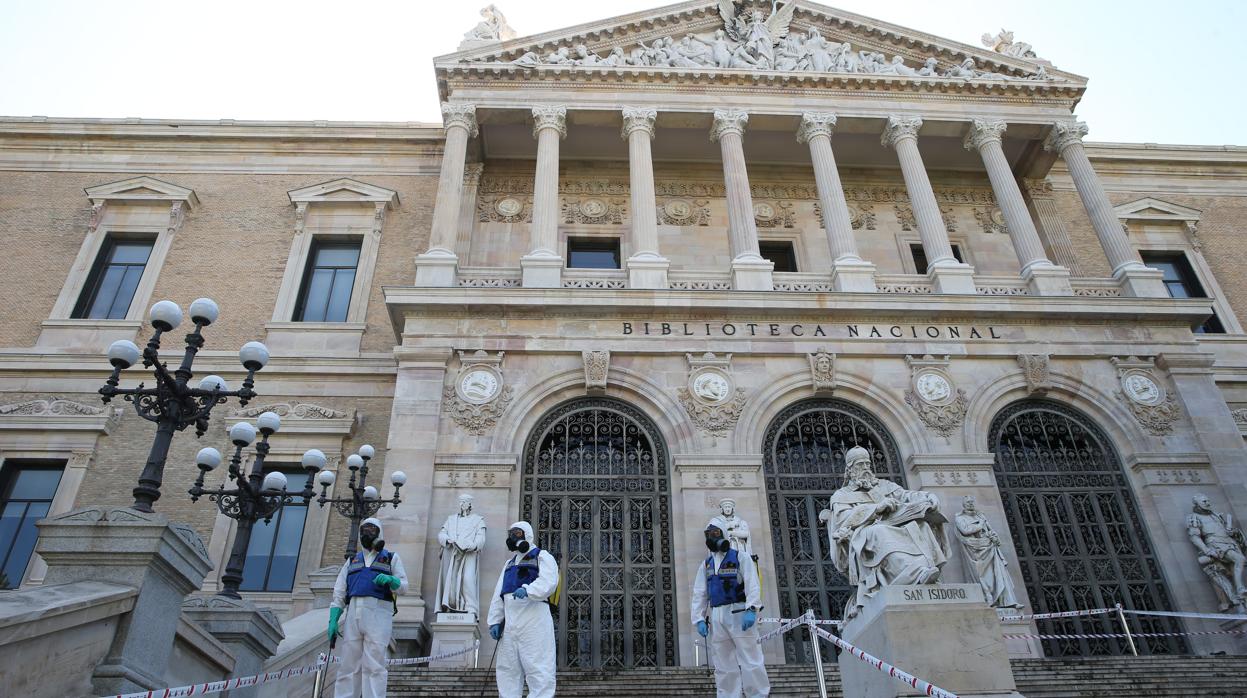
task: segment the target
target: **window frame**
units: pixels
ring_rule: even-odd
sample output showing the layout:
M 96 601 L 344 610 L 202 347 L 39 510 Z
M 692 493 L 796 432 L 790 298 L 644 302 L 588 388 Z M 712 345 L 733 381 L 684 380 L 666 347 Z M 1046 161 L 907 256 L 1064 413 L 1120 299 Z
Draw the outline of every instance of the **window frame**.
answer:
M 158 237 L 147 234 L 137 234 L 114 231 L 106 234 L 102 240 L 89 273 L 84 281 L 77 301 L 70 315 L 71 319 L 88 321 L 103 320 L 123 320 L 127 318 L 135 304 L 142 278 L 147 273 Z M 91 318 L 86 314 L 96 303 L 105 269 L 113 264 L 105 259 L 113 254 L 119 245 L 137 241 L 148 242 L 147 255 L 142 265 L 143 269 L 132 293 L 125 313 L 120 317 Z M 137 266 L 128 262 L 126 266 Z
M 585 235 L 572 234 L 566 235 L 565 246 L 565 268 L 570 270 L 593 271 L 618 271 L 623 270 L 623 244 L 621 236 L 613 234 Z M 587 251 L 604 251 L 609 247 L 614 256 L 615 267 L 589 266 L 572 266 L 573 247 L 577 245 L 585 245 L 591 247 L 597 247 L 603 249 Z
M 248 545 L 248 554 L 244 560 L 244 571 L 239 590 L 254 593 L 292 593 L 299 580 L 299 571 L 303 556 L 304 539 L 307 535 L 309 520 L 311 512 L 311 500 L 304 502 L 299 498 L 294 498 L 291 502 L 285 505 L 274 515 L 272 524 L 276 527 L 272 535 L 272 542 L 266 556 L 264 580 L 259 588 L 247 588 L 246 563 L 251 557 L 251 544 L 254 540 L 259 527 L 268 525 L 263 519 L 256 521 L 251 531 L 251 540 Z M 295 564 L 291 571 L 289 588 L 270 588 L 269 584 L 272 573 L 274 554 L 282 531 L 281 527 L 289 507 L 303 508 L 303 520 L 299 530 L 298 542 L 295 546 Z M 297 462 L 287 462 L 273 463 L 271 468 L 266 461 L 265 473 L 274 472 L 281 472 L 289 478 L 290 475 L 307 475 L 306 471 Z M 308 475 L 315 487 L 315 475 Z
M 1196 334 L 1207 335 L 1223 335 L 1229 333 L 1217 306 L 1216 298 L 1209 293 L 1189 255 L 1183 250 L 1167 250 L 1156 248 L 1146 248 L 1138 250 L 1143 263 L 1151 268 L 1160 269 L 1152 264 L 1163 263 L 1171 264 L 1179 278 L 1174 282 L 1162 277 L 1162 282 L 1171 298 L 1177 298 L 1170 289 L 1171 284 L 1180 284 L 1186 292 L 1185 298 L 1206 299 L 1214 303 L 1213 314 L 1198 328 L 1192 331 Z M 1197 291 L 1198 295 L 1191 292 Z
M 926 260 L 925 248 L 920 241 L 907 240 L 903 243 L 908 254 L 907 262 L 912 265 L 916 274 L 923 275 L 929 274 L 929 261 Z M 950 240 L 950 245 L 954 257 L 959 263 L 966 264 L 966 259 L 963 242 Z M 927 262 L 924 269 L 919 270 L 918 259 L 918 254 L 921 254 L 924 262 Z
M 358 291 L 357 285 L 364 242 L 361 236 L 344 236 L 322 235 L 316 237 L 310 242 L 304 267 L 302 279 L 291 319 L 292 322 L 305 323 L 342 323 L 350 321 L 351 306 Z M 318 267 L 315 263 L 316 256 L 324 249 L 344 249 L 353 248 L 356 254 L 356 258 L 344 316 L 341 320 L 331 320 L 327 319 L 309 320 L 303 318 L 307 310 L 308 296 L 311 291 L 312 277 L 318 269 L 331 268 L 335 270 L 335 281 L 330 288 L 330 298 L 325 304 L 326 314 L 332 302 L 332 292 L 337 287 L 336 271 L 347 268 L 343 266 L 327 267 Z
M 788 238 L 759 238 L 759 255 L 761 256 L 774 264 L 774 260 L 770 258 L 764 253 L 764 249 L 768 246 L 776 246 L 783 245 L 787 247 L 787 253 L 792 264 L 792 269 L 788 270 L 780 269 L 778 264 L 774 265 L 773 273 L 798 273 L 801 271 L 800 256 L 797 245 L 795 240 Z
M 45 499 L 21 499 L 26 505 L 19 528 L 24 525 L 29 515 L 30 504 L 46 502 L 48 510 L 40 519 L 53 515 L 58 492 L 66 478 L 68 466 L 68 459 L 45 458 L 11 458 L 0 459 L 0 511 L 15 500 L 7 496 L 6 492 L 19 473 L 26 470 L 55 471 L 59 473 L 56 485 L 50 495 Z M 32 545 L 21 571 L 16 578 L 9 578 L 9 586 L 0 589 L 15 589 L 21 586 L 32 570 L 33 564 L 37 558 L 34 545 Z M 11 541 L 0 540 L 0 572 L 7 567 L 14 550 L 17 540 L 16 534 Z M 36 529 L 35 545 L 38 538 Z

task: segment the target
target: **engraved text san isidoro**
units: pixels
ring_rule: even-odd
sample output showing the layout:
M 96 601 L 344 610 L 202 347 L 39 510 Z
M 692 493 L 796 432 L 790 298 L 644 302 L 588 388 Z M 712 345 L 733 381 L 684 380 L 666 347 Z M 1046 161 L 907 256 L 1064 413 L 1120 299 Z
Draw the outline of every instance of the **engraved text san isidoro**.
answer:
M 824 323 L 764 322 L 696 322 L 621 321 L 621 333 L 626 336 L 717 337 L 823 337 L 843 339 L 980 340 L 1006 340 L 1008 328 L 991 325 L 951 324 Z

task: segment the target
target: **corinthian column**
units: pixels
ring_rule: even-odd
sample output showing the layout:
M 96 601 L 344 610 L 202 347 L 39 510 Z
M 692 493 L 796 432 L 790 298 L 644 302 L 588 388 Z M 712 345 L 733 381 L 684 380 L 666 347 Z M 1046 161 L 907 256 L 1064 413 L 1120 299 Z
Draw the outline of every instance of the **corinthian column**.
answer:
M 757 229 L 743 150 L 743 134 L 749 115 L 740 109 L 714 110 L 714 121 L 710 134 L 711 141 L 719 141 L 722 155 L 728 213 L 730 251 L 733 257 L 731 265 L 734 287 L 738 290 L 773 290 L 773 264 L 760 256 Z
M 624 107 L 623 112 L 623 124 L 621 135 L 628 143 L 629 148 L 632 242 L 635 252 L 627 260 L 630 288 L 667 289 L 667 272 L 671 263 L 660 255 L 657 232 L 657 217 L 651 143 L 655 133 L 656 109 Z
M 849 212 L 831 145 L 831 134 L 837 118 L 833 113 L 807 113 L 803 115 L 796 137 L 798 141 L 809 145 L 824 226 L 832 257 L 832 282 L 834 290 L 875 292 L 874 265 L 861 259 L 855 241 Z
M 957 262 L 953 255 L 946 228 L 917 144 L 918 132 L 922 125 L 921 118 L 890 116 L 880 141 L 886 146 L 893 147 L 896 151 L 922 244 L 929 266 L 928 272 L 937 293 L 974 294 L 973 269 L 967 265 Z
M 1021 274 L 1026 281 L 1033 295 L 1073 295 L 1068 270 L 1056 266 L 1047 258 L 1038 234 L 1002 147 L 1002 138 L 1006 128 L 1005 121 L 974 119 L 964 142 L 964 148 L 978 151 L 984 163 L 997 203 L 1000 208 L 1020 264 Z
M 1044 150 L 1059 153 L 1065 162 L 1115 277 L 1121 282 L 1123 290 L 1128 295 L 1139 297 L 1167 297 L 1168 293 L 1162 281 L 1163 276 L 1160 271 L 1148 268 L 1142 262 L 1138 252 L 1134 249 L 1114 212 L 1110 201 L 1084 150 L 1082 139 L 1088 132 L 1087 124 L 1080 122 L 1062 122 L 1055 124 L 1044 144 Z
M 558 236 L 559 204 L 558 189 L 560 140 L 566 136 L 566 108 L 562 106 L 533 107 L 534 136 L 537 140 L 537 155 L 534 185 L 532 220 L 530 231 L 530 252 L 521 258 L 522 282 L 523 287 L 560 288 L 563 259 L 558 253 Z
M 479 133 L 475 115 L 475 105 L 444 103 L 441 105 L 446 136 L 428 250 L 416 258 L 416 286 L 454 286 L 458 259 L 455 253 L 459 231 L 459 219 L 463 190 L 464 171 L 468 140 Z

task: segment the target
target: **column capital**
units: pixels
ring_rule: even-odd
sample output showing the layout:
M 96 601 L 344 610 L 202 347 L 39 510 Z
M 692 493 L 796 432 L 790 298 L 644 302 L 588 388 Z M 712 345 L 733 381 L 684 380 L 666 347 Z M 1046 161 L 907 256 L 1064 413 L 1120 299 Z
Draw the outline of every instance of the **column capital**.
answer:
M 828 112 L 804 112 L 801 123 L 796 134 L 796 138 L 799 143 L 806 143 L 814 137 L 821 136 L 831 137 L 833 129 L 837 121 L 836 114 Z
M 898 142 L 905 138 L 912 138 L 916 140 L 919 130 L 924 123 L 920 117 L 906 117 L 893 115 L 888 117 L 887 123 L 881 137 L 881 143 L 886 147 L 895 147 Z
M 1089 130 L 1087 125 L 1083 122 L 1077 121 L 1059 122 L 1053 125 L 1053 129 L 1045 140 L 1043 146 L 1045 151 L 1059 153 L 1072 144 L 1081 142 L 1082 138 L 1086 136 Z
M 446 130 L 456 126 L 464 128 L 472 138 L 479 134 L 475 113 L 476 106 L 472 104 L 442 102 L 441 108 L 444 126 Z
M 963 146 L 968 150 L 977 150 L 991 142 L 1000 143 L 1007 127 L 1006 123 L 1002 120 L 974 118 L 971 123 L 971 127 L 963 142 Z
M 719 141 L 724 134 L 733 133 L 742 136 L 749 117 L 746 111 L 739 109 L 725 109 L 723 110 L 715 110 L 713 114 L 714 122 L 710 132 L 710 141 Z
M 644 131 L 651 140 L 655 135 L 655 124 L 657 113 L 656 109 L 632 107 L 624 107 L 622 111 L 623 117 L 623 124 L 620 136 L 626 140 L 635 131 Z
M 566 120 L 567 108 L 563 106 L 540 106 L 531 108 L 534 121 L 533 133 L 535 138 L 541 130 L 549 128 L 556 130 L 561 138 L 566 137 Z

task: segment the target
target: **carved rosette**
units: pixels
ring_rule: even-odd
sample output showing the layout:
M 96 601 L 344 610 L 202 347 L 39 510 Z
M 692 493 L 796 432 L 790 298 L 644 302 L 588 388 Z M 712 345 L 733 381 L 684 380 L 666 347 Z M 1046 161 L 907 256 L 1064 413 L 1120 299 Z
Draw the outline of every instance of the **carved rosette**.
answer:
M 582 354 L 584 369 L 586 389 L 590 391 L 603 390 L 607 387 L 607 379 L 610 357 L 610 350 L 584 350 Z
M 1076 144 L 1080 144 L 1089 131 L 1087 124 L 1077 121 L 1071 122 L 1059 122 L 1053 125 L 1052 130 L 1043 143 L 1044 151 L 1062 153 L 1066 147 Z
M 533 134 L 536 138 L 542 129 L 553 129 L 558 132 L 560 139 L 566 137 L 566 116 L 567 110 L 565 106 L 540 106 L 531 108 L 534 121 Z
M 621 131 L 622 138 L 627 140 L 633 132 L 642 131 L 652 140 L 655 135 L 655 126 L 657 111 L 653 109 L 630 107 L 624 107 L 623 112 L 623 125 Z
M 963 424 L 968 407 L 968 401 L 964 390 L 956 388 L 948 371 L 949 356 L 938 359 L 930 355 L 926 355 L 921 358 L 906 356 L 906 362 L 911 371 L 910 387 L 905 394 L 905 402 L 915 410 L 926 426 L 947 439 Z
M 811 375 L 813 390 L 817 393 L 834 391 L 836 384 L 835 362 L 836 354 L 827 352 L 824 348 L 817 352 L 807 354 Z
M 1006 123 L 1001 120 L 993 120 L 976 118 L 972 120 L 971 127 L 963 142 L 963 146 L 968 150 L 980 150 L 986 145 L 993 142 L 1000 143 L 1006 130 Z
M 444 127 L 448 132 L 451 127 L 457 127 L 465 129 L 471 137 L 476 137 L 479 133 L 475 112 L 476 108 L 475 104 L 463 104 L 441 103 L 441 109 Z
M 918 133 L 924 122 L 918 117 L 903 117 L 894 115 L 889 117 L 881 138 L 881 143 L 886 147 L 895 147 L 900 140 L 907 138 L 917 139 Z
M 1050 363 L 1048 354 L 1018 354 L 1017 360 L 1026 381 L 1028 395 L 1042 395 L 1053 387 L 1050 372 Z
M 713 125 L 710 132 L 710 141 L 719 141 L 723 136 L 728 134 L 743 135 L 749 116 L 743 109 L 720 109 L 713 112 Z
M 835 114 L 827 112 L 805 112 L 802 116 L 802 121 L 798 129 L 796 136 L 798 142 L 804 144 L 816 137 L 825 136 L 830 139 L 837 120 Z
M 1138 423 L 1151 435 L 1162 436 L 1172 433 L 1173 425 L 1182 413 L 1176 399 L 1165 389 L 1163 382 L 1154 374 L 1154 361 L 1131 356 L 1123 359 L 1115 357 L 1110 360 L 1118 371 L 1120 389 L 1116 396 L 1125 403 Z

